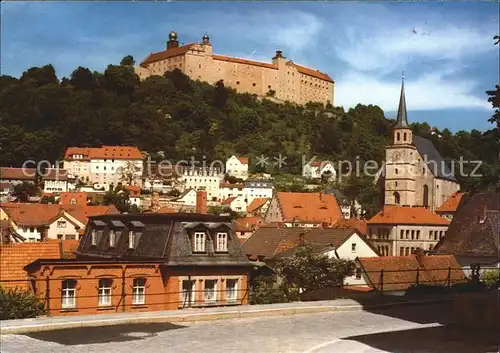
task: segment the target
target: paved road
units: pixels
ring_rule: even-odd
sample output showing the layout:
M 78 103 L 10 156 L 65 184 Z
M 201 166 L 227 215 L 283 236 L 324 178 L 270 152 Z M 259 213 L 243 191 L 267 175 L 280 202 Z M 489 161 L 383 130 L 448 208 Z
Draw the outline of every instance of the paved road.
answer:
M 267 317 L 191 323 L 179 325 L 169 324 L 144 324 L 109 327 L 64 330 L 22 335 L 4 335 L 1 339 L 1 353 L 55 352 L 115 352 L 119 353 L 138 352 L 171 352 L 180 353 L 207 352 L 212 353 L 227 352 L 246 353 L 267 352 L 271 353 L 382 352 L 438 352 L 475 353 L 498 352 L 498 338 L 488 335 L 463 331 L 445 326 L 449 319 L 449 308 L 419 306 L 369 312 L 345 312 L 312 314 L 278 317 Z

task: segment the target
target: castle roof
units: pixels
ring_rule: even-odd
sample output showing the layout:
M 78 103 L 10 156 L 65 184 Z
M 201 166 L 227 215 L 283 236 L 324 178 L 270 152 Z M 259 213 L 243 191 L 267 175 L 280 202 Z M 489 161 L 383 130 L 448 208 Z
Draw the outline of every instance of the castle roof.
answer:
M 195 43 L 191 43 L 186 45 L 178 47 L 172 48 L 159 52 L 149 54 L 139 65 L 146 68 L 148 63 L 149 64 L 155 62 L 164 60 L 173 57 L 185 54 Z

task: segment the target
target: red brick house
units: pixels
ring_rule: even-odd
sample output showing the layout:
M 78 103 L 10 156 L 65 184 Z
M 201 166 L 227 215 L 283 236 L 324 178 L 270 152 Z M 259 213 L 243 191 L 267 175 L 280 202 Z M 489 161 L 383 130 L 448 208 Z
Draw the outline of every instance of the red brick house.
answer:
M 160 214 L 153 213 L 136 215 L 108 215 L 91 217 L 76 253 L 76 259 L 38 259 L 25 267 L 29 277 L 36 282 L 35 294 L 45 301 L 51 315 L 85 314 L 111 312 L 168 310 L 189 307 L 239 305 L 247 303 L 247 281 L 250 265 L 231 226 L 229 218 L 204 214 Z

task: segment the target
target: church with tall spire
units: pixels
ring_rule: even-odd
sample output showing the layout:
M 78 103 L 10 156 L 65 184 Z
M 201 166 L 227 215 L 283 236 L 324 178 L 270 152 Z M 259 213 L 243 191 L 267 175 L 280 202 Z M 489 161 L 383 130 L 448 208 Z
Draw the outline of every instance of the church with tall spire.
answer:
M 431 141 L 419 136 L 413 136 L 412 129 L 408 122 L 408 116 L 406 104 L 404 77 L 403 76 L 396 122 L 392 132 L 392 144 L 386 148 L 386 157 L 383 176 L 384 194 L 384 204 L 414 207 L 419 206 L 427 208 L 433 211 L 440 206 L 460 188 L 449 163 L 444 160 Z

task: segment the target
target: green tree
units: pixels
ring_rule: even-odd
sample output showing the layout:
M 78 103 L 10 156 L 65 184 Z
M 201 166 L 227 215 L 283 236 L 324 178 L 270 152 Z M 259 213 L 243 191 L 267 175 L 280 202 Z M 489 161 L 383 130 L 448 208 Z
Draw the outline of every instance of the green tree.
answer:
M 345 278 L 354 271 L 354 262 L 349 260 L 341 260 L 330 258 L 326 255 L 322 254 L 314 254 L 311 247 L 307 245 L 299 248 L 294 256 L 277 261 L 275 268 L 278 274 L 288 283 L 288 287 L 300 289 L 306 291 L 330 287 L 342 286 Z
M 0 286 L 0 320 L 9 320 L 16 319 L 33 318 L 45 314 L 44 303 L 37 299 L 32 291 L 22 289 L 18 287 L 13 289 L 5 289 Z
M 121 60 L 120 65 L 121 66 L 129 66 L 133 67 L 135 65 L 135 61 L 133 57 L 134 56 L 128 55 Z
M 18 201 L 24 202 L 28 202 L 29 197 L 38 195 L 38 188 L 32 183 L 27 182 L 23 182 L 20 184 L 15 185 L 14 190 L 12 195 L 18 199 Z

